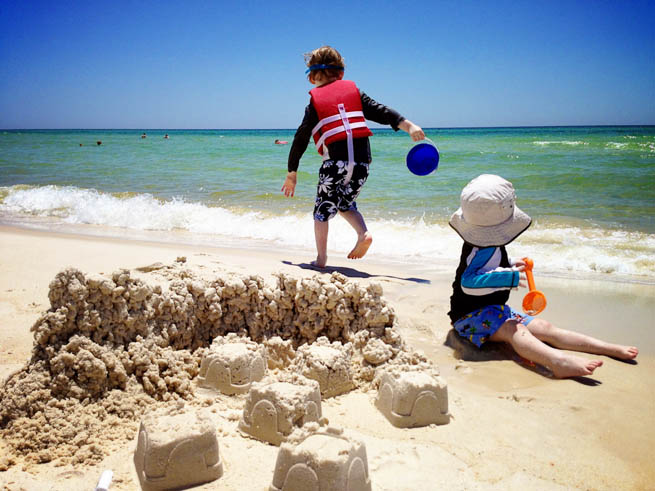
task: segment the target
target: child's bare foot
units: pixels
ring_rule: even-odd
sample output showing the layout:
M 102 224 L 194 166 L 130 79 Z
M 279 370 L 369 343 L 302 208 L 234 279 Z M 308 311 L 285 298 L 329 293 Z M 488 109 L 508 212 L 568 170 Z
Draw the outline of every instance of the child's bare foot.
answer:
M 552 365 L 548 367 L 553 373 L 556 378 L 564 378 L 589 375 L 593 373 L 596 368 L 602 366 L 603 362 L 600 360 L 591 360 L 571 355 L 566 355 L 553 361 Z
M 326 256 L 322 258 L 319 256 L 317 256 L 316 260 L 310 262 L 311 265 L 317 268 L 321 269 L 325 267 L 327 262 L 327 256 Z
M 618 345 L 611 344 L 605 351 L 604 349 L 602 354 L 616 358 L 624 360 L 631 360 L 637 357 L 638 353 L 639 353 L 638 348 L 632 346 Z
M 347 257 L 350 259 L 358 259 L 363 257 L 367 252 L 369 248 L 372 243 L 372 235 L 367 230 L 361 238 L 359 238 L 355 246 L 352 250 Z

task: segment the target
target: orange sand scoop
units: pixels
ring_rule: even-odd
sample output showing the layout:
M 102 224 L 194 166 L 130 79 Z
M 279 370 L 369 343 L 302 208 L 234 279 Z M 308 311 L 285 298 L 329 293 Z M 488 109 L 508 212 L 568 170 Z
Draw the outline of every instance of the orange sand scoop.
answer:
M 525 263 L 525 271 L 528 282 L 529 289 L 530 291 L 524 297 L 522 305 L 524 312 L 529 315 L 536 315 L 542 312 L 546 307 L 547 303 L 545 295 L 541 291 L 536 290 L 533 275 L 532 273 L 533 263 L 532 259 L 526 257 L 522 259 Z

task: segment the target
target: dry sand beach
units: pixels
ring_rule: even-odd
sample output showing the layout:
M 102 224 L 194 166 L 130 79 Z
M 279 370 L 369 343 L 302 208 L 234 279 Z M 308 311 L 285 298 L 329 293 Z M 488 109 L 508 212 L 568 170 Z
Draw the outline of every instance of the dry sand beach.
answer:
M 453 272 L 447 274 L 366 260 L 354 262 L 331 255 L 327 274 L 298 266 L 312 259 L 280 250 L 226 249 L 60 234 L 0 226 L 0 379 L 0 416 L 21 412 L 21 421 L 0 429 L 0 490 L 92 490 L 104 469 L 114 470 L 113 490 L 140 489 L 133 461 L 140 415 L 152 410 L 168 411 L 184 398 L 185 408 L 205 411 L 216 427 L 224 472 L 222 478 L 196 489 L 265 490 L 271 485 L 279 448 L 244 436 L 237 429 L 245 396 L 210 396 L 195 387 L 199 361 L 190 355 L 171 354 L 169 346 L 145 346 L 169 358 L 171 369 L 188 374 L 181 382 L 162 376 L 149 391 L 161 401 L 135 392 L 134 386 L 124 381 L 125 389 L 106 395 L 104 405 L 73 401 L 75 393 L 63 380 L 48 380 L 50 390 L 67 395 L 44 414 L 32 413 L 41 396 L 16 382 L 17 372 L 27 382 L 40 368 L 29 364 L 36 341 L 46 354 L 49 336 L 57 336 L 42 322 L 33 333 L 30 329 L 51 308 L 49 297 L 70 307 L 72 301 L 48 286 L 59 273 L 73 266 L 80 273 L 66 273 L 102 289 L 102 278 L 120 281 L 117 271 L 151 286 L 174 279 L 215 279 L 256 275 L 272 285 L 281 272 L 290 284 L 301 280 L 330 283 L 333 270 L 354 291 L 366 292 L 377 303 L 366 308 L 379 315 L 383 302 L 394 311 L 388 318 L 407 345 L 406 363 L 432 363 L 448 385 L 450 423 L 410 429 L 394 428 L 374 405 L 370 373 L 357 373 L 358 387 L 350 392 L 323 400 L 323 417 L 364 441 L 373 490 L 461 489 L 654 489 L 655 471 L 651 457 L 655 444 L 655 385 L 654 286 L 574 279 L 538 278 L 539 288 L 548 295 L 549 307 L 543 315 L 556 324 L 611 341 L 639 346 L 641 352 L 635 363 L 601 357 L 605 363 L 590 377 L 555 381 L 537 367 L 529 368 L 510 352 L 502 349 L 475 350 L 453 338 L 446 314 Z M 377 284 L 383 288 L 382 299 L 377 295 Z M 519 291 L 511 303 L 520 304 Z M 78 344 L 92 349 L 83 338 Z

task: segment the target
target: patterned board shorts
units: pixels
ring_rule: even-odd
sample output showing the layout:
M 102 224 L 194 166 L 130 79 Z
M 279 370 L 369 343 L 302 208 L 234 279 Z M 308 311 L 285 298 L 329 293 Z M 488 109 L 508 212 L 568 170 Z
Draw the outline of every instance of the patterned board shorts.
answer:
M 358 210 L 355 201 L 368 177 L 369 163 L 355 163 L 350 181 L 344 184 L 347 174 L 348 161 L 325 160 L 319 171 L 319 179 L 317 189 L 317 193 L 313 215 L 316 220 L 324 222 L 335 216 L 338 211 Z
M 525 325 L 529 324 L 535 317 L 520 313 L 514 310 L 508 305 L 490 305 L 470 313 L 453 323 L 453 326 L 459 335 L 469 340 L 479 347 L 489 339 L 502 325 L 506 320 L 513 319 L 518 321 Z

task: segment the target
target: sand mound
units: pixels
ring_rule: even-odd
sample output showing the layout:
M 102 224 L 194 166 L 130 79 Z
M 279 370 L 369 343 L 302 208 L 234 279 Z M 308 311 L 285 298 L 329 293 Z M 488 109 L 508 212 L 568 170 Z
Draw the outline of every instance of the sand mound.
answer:
M 296 348 L 324 337 L 320 344 L 339 351 L 341 344 L 349 354 L 351 364 L 348 382 L 365 391 L 374 383 L 376 365 L 426 364 L 420 355 L 407 351 L 394 326 L 395 314 L 382 297 L 382 289 L 377 283 L 364 287 L 338 273 L 301 280 L 277 273 L 269 285 L 259 276 L 228 275 L 208 280 L 179 264 L 135 271 L 120 270 L 108 278 L 83 274 L 74 268 L 60 272 L 50 284 L 50 308 L 33 324 L 34 344 L 31 358 L 24 368 L 10 376 L 0 387 L 0 433 L 10 453 L 0 459 L 0 470 L 16 463 L 19 457 L 28 462 L 86 463 L 101 460 L 109 451 L 110 443 L 133 439 L 140 417 L 148 410 L 184 399 L 193 403 L 195 382 L 202 360 L 215 339 L 233 333 L 264 345 L 269 369 L 279 373 L 307 371 L 306 357 L 296 358 Z

